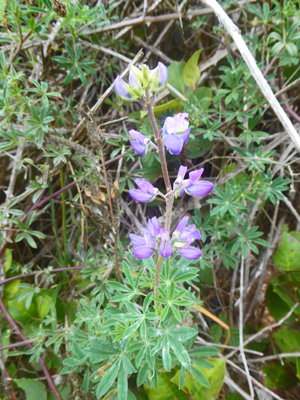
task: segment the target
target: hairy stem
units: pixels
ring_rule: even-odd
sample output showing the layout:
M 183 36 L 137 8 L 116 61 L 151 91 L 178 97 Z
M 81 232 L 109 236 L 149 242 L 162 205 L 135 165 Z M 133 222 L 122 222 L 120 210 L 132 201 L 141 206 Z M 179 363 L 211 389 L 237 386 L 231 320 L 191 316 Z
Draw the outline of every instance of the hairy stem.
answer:
M 146 103 L 147 111 L 155 136 L 158 149 L 158 154 L 160 159 L 163 177 L 165 183 L 166 191 L 166 211 L 165 224 L 165 228 L 170 234 L 171 220 L 171 216 L 173 204 L 173 196 L 171 184 L 168 171 L 163 140 L 159 131 L 154 114 L 152 102 L 149 89 L 145 89 L 146 99 Z M 160 283 L 160 276 L 162 265 L 163 259 L 160 254 L 157 259 L 155 279 L 154 297 L 158 297 L 158 290 Z
M 149 89 L 145 90 L 146 98 L 146 103 L 147 111 L 153 130 L 155 134 L 156 141 L 158 148 L 158 154 L 160 159 L 163 177 L 165 183 L 166 191 L 166 212 L 165 229 L 170 232 L 171 220 L 171 215 L 173 203 L 173 195 L 169 194 L 172 190 L 166 160 L 164 147 L 163 140 L 159 131 L 154 114 L 154 112 L 151 98 L 150 97 L 150 93 Z
M 163 257 L 159 254 L 157 261 L 156 268 L 155 279 L 154 296 L 154 297 L 158 297 L 158 290 L 160 283 L 160 275 L 163 261 Z

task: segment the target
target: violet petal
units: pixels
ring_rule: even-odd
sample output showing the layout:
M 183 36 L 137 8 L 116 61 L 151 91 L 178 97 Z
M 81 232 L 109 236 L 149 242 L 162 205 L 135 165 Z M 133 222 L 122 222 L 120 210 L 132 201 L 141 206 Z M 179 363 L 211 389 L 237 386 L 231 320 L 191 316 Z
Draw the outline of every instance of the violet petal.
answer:
M 211 192 L 214 186 L 211 182 L 205 181 L 200 181 L 186 187 L 187 192 L 191 195 L 198 196 L 204 196 Z
M 176 123 L 175 119 L 171 117 L 167 117 L 164 123 L 163 128 L 163 133 L 167 134 L 171 134 L 176 133 Z
M 157 217 L 153 217 L 151 220 L 151 221 L 153 228 L 154 232 L 154 236 L 157 237 L 159 233 L 161 228 L 160 227 L 159 221 L 158 221 Z
M 154 253 L 154 249 L 147 247 L 138 247 L 134 249 L 134 257 L 140 259 L 144 259 L 148 258 Z
M 164 242 L 162 242 L 159 247 L 159 252 L 164 259 L 168 258 L 172 253 L 172 246 L 170 242 L 168 241 Z
M 184 258 L 189 259 L 191 260 L 196 259 L 200 257 L 202 253 L 200 249 L 190 246 L 187 247 L 182 249 L 177 249 L 177 250 Z
M 140 202 L 146 202 L 144 203 L 151 201 L 153 198 L 154 197 L 153 194 L 146 193 L 139 189 L 131 189 L 130 191 L 129 189 L 129 194 L 133 200 Z
M 183 144 L 184 146 L 187 142 L 189 138 L 190 133 L 190 129 L 187 129 L 184 133 L 180 134 L 180 136 L 183 142 Z
M 137 178 L 135 181 L 136 184 L 143 192 L 148 193 L 153 195 L 155 190 L 154 186 L 146 179 L 142 178 Z
M 183 142 L 181 138 L 176 135 L 166 135 L 164 139 L 164 143 L 170 153 L 173 154 L 177 155 L 180 154 L 181 151 L 183 146 Z
M 134 234 L 131 234 L 129 235 L 132 245 L 135 247 L 145 246 L 146 244 L 146 242 L 144 238 Z
M 189 244 L 193 242 L 195 240 L 202 240 L 202 238 L 200 234 L 199 230 L 195 229 L 191 231 L 187 230 L 184 230 L 179 236 L 179 238 L 180 240 L 189 242 Z
M 179 231 L 182 232 L 186 226 L 189 219 L 188 215 L 184 216 L 178 224 L 175 230 L 175 231 Z
M 193 171 L 189 173 L 189 181 L 190 183 L 194 183 L 198 181 L 202 175 L 204 171 L 204 168 L 201 168 L 201 169 Z
M 130 143 L 133 149 L 137 154 L 141 155 L 145 155 L 146 149 L 146 145 L 143 145 L 136 141 L 131 141 Z
M 181 180 L 179 181 L 183 180 L 187 170 L 187 166 L 183 166 L 181 165 L 178 171 L 177 177 L 175 183 L 177 180 Z
M 142 144 L 143 142 L 144 144 L 144 139 L 147 137 L 145 136 L 141 133 L 132 129 L 128 132 L 130 136 L 134 138 L 134 139 Z
M 127 85 L 123 79 L 119 76 L 118 75 L 114 82 L 114 88 L 117 93 L 118 94 L 122 97 L 128 99 L 128 100 L 132 100 L 133 98 L 133 96 L 128 92 Z

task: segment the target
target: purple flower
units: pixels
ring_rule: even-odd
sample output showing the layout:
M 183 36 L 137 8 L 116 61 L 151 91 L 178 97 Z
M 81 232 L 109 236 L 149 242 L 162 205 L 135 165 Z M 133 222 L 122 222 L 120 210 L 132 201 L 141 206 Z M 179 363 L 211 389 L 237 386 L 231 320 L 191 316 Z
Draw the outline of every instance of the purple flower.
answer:
M 164 123 L 163 127 L 164 143 L 167 148 L 171 154 L 175 154 L 177 155 L 181 153 L 183 147 L 188 140 L 190 133 L 188 117 L 188 113 L 181 113 L 173 117 L 167 117 Z
M 170 242 L 169 232 L 165 229 L 160 228 L 160 234 L 161 242 L 159 246 L 159 252 L 163 258 L 167 258 L 171 255 L 172 251 L 172 246 Z
M 133 189 L 129 190 L 129 195 L 135 200 L 141 202 L 148 202 L 152 201 L 156 198 L 158 191 L 158 189 L 153 186 L 147 179 L 139 178 L 135 180 L 136 185 L 141 189 Z
M 166 66 L 162 63 L 158 62 L 157 68 L 150 70 L 150 75 L 152 79 L 151 90 L 152 93 L 158 92 L 162 90 L 166 87 L 168 75 L 168 70 Z
M 158 219 L 154 217 L 148 220 L 147 229 L 143 228 L 143 237 L 132 234 L 130 236 L 131 241 L 133 246 L 135 247 L 134 252 L 134 257 L 137 258 L 144 259 L 150 257 L 154 252 L 157 247 L 158 247 L 160 253 L 163 258 L 167 258 L 171 255 L 172 251 L 172 246 L 170 242 L 169 232 L 165 229 L 161 228 Z
M 173 188 L 175 191 L 175 198 L 180 197 L 185 192 L 190 195 L 198 196 L 199 197 L 204 196 L 211 192 L 214 186 L 211 182 L 203 180 L 199 181 L 199 180 L 203 173 L 204 168 L 190 172 L 189 175 L 189 179 L 183 180 L 187 170 L 187 166 L 180 166 L 177 177 L 174 183 Z
M 148 220 L 147 225 L 148 232 L 152 235 L 151 236 L 155 238 L 159 235 L 160 231 L 160 225 L 158 219 L 156 217 L 152 217 L 154 218 Z
M 143 93 L 142 86 L 140 81 L 133 71 L 130 71 L 129 76 L 129 84 L 125 83 L 125 81 L 119 76 L 118 75 L 114 82 L 114 88 L 118 95 L 119 94 L 121 98 L 127 101 L 135 101 L 142 97 Z
M 134 141 L 130 141 L 130 143 L 132 147 L 137 154 L 143 155 L 147 155 L 150 151 L 152 147 L 156 148 L 157 150 L 157 146 L 153 143 L 152 143 L 150 139 L 139 132 L 134 130 L 130 130 L 129 132 L 130 136 L 134 138 L 136 140 Z
M 167 258 L 172 254 L 172 246 L 170 242 L 170 238 L 169 233 L 166 229 L 161 228 L 157 218 L 153 217 L 154 218 L 148 220 L 147 229 L 143 228 L 143 237 L 131 234 L 129 235 L 132 244 L 135 248 L 133 254 L 135 258 L 146 258 L 151 257 L 155 250 L 158 244 L 160 254 L 162 257 Z
M 174 246 L 177 250 L 184 258 L 189 259 L 197 259 L 202 255 L 201 250 L 190 245 L 193 241 L 198 240 L 202 240 L 199 230 L 196 229 L 195 225 L 186 226 L 189 219 L 186 215 L 179 223 L 173 233 L 173 237 L 176 241 L 175 240 Z
M 138 236 L 134 234 L 130 234 L 130 238 L 133 246 L 135 247 L 134 252 L 134 257 L 140 259 L 144 259 L 148 258 L 154 253 L 155 249 L 155 242 L 153 238 L 149 232 L 144 228 L 143 229 L 143 237 Z

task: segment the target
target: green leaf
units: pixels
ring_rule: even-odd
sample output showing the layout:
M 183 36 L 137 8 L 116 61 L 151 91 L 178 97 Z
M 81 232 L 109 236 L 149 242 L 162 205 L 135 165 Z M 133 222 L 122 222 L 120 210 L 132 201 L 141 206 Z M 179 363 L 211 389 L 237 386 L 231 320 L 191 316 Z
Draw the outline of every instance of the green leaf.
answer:
M 185 368 L 181 366 L 180 372 L 179 385 L 179 389 L 181 390 L 184 386 L 186 378 L 186 372 Z
M 154 107 L 154 113 L 156 118 L 159 118 L 163 116 L 163 114 L 170 113 L 168 112 L 174 111 L 175 114 L 182 112 L 183 110 L 182 100 L 180 99 L 175 99 L 168 102 L 158 106 Z
M 136 332 L 140 325 L 141 325 L 142 321 L 142 319 L 138 321 L 137 322 L 130 326 L 125 330 L 123 335 L 123 339 L 125 339 L 129 337 L 135 332 Z
M 145 390 L 147 394 L 149 400 L 186 400 L 190 398 L 184 392 L 179 390 L 176 384 L 170 381 L 170 377 L 168 373 L 162 373 L 158 378 L 158 385 L 156 389 L 152 387 L 151 389 L 145 386 Z
M 131 286 L 134 287 L 133 279 L 131 273 L 130 274 L 130 269 L 128 265 L 124 260 L 122 263 L 123 270 L 128 281 Z
M 84 87 L 88 86 L 87 85 L 87 80 L 83 71 L 79 66 L 77 66 L 77 70 L 79 74 L 80 79 L 83 84 Z
M 21 378 L 23 379 L 15 379 L 14 381 L 18 386 L 20 388 L 24 390 L 26 395 L 26 400 L 47 400 L 47 396 L 46 387 L 44 383 L 31 379 Z
M 201 100 L 200 104 L 202 112 L 207 110 L 208 109 L 211 102 L 212 96 L 212 91 L 210 88 L 206 87 L 199 87 L 201 88 L 196 88 L 193 93 L 193 97 L 194 96 L 199 100 Z
M 209 382 L 208 381 L 204 374 L 198 368 L 193 365 L 191 367 L 191 373 L 198 382 L 202 385 L 208 388 L 210 388 Z
M 37 312 L 36 305 L 32 302 L 29 309 L 27 310 L 25 305 L 26 301 L 24 300 L 20 302 L 19 303 L 17 299 L 14 299 L 8 302 L 8 310 L 11 315 L 13 319 L 19 321 L 23 323 L 27 323 L 28 322 L 37 316 Z
M 163 343 L 162 352 L 163 364 L 166 371 L 170 371 L 171 369 L 172 360 L 171 356 L 169 352 L 169 343 L 167 339 L 167 337 L 165 337 Z
M 82 386 L 85 393 L 87 393 L 89 388 L 89 380 L 90 374 L 89 369 L 88 367 L 85 373 L 83 382 L 83 386 Z
M 279 361 L 275 361 L 270 365 L 263 365 L 262 369 L 264 376 L 265 381 L 264 383 L 267 388 L 280 389 L 287 389 L 293 387 L 297 381 L 296 377 L 291 374 L 286 365 L 282 365 Z
M 219 354 L 219 350 L 213 347 L 205 346 L 201 347 L 195 348 L 189 351 L 190 356 L 197 357 L 210 357 L 215 356 Z
M 137 372 L 128 358 L 123 354 L 122 357 L 122 362 L 123 366 L 127 373 L 127 374 L 131 374 Z
M 109 389 L 113 384 L 118 373 L 120 365 L 120 360 L 118 360 L 108 369 L 98 386 L 96 394 L 98 399 L 102 397 Z
M 300 358 L 299 356 L 296 360 L 297 375 L 297 376 L 300 381 Z
M 131 289 L 120 283 L 118 282 L 111 281 L 107 282 L 107 285 L 111 288 L 118 291 L 127 292 L 131 292 Z
M 273 333 L 273 338 L 274 338 L 277 345 L 283 353 L 290 353 L 299 351 L 300 347 L 300 332 L 287 326 L 282 326 L 280 329 Z
M 201 136 L 196 136 L 194 140 L 189 140 L 185 146 L 184 149 L 184 153 L 187 158 L 194 159 L 200 157 L 210 150 L 212 146 L 212 142 L 208 139 L 204 139 L 203 135 L 199 135 Z
M 280 244 L 274 256 L 274 264 L 279 267 L 283 271 L 287 271 L 300 270 L 300 232 L 292 232 L 288 233 L 283 231 Z
M 143 313 L 145 314 L 152 300 L 153 295 L 154 294 L 150 292 L 146 297 L 144 300 L 143 305 Z M 148 313 L 148 315 L 150 314 L 154 314 L 152 313 Z M 150 319 L 152 318 L 147 318 Z
M 209 361 L 213 364 L 215 368 L 209 370 L 203 369 L 193 366 L 195 373 L 201 372 L 202 374 L 200 379 L 206 379 L 206 383 L 209 382 L 210 388 L 205 386 L 201 383 L 193 376 L 191 372 L 187 371 L 186 374 L 186 378 L 183 389 L 186 392 L 190 394 L 190 398 L 195 399 L 208 400 L 212 400 L 217 399 L 222 387 L 225 377 L 225 359 L 210 359 Z M 172 379 L 172 382 L 176 383 L 179 387 L 180 383 L 180 371 L 178 371 Z M 196 369 L 199 372 L 195 372 Z
M 190 360 L 189 356 L 187 352 L 183 346 L 180 342 L 172 338 L 172 336 L 168 336 L 168 340 L 171 347 L 179 361 L 185 369 L 190 370 Z
M 176 62 L 171 63 L 168 68 L 168 83 L 172 86 L 182 94 L 184 94 L 184 88 L 183 73 L 185 65 L 185 63 L 184 62 L 180 62 L 174 61 Z M 178 96 L 170 91 L 171 95 L 176 98 L 178 97 Z
M 69 72 L 65 79 L 64 84 L 65 86 L 69 84 L 70 84 L 73 79 L 76 72 L 76 68 L 74 65 L 71 70 Z
M 242 398 L 239 394 L 235 393 L 231 393 L 225 397 L 225 400 L 243 400 L 243 396 Z
M 171 331 L 170 334 L 175 340 L 184 341 L 188 340 L 189 339 L 194 336 L 198 332 L 194 329 L 189 327 L 183 326 L 184 327 L 180 327 Z
M 289 306 L 274 290 L 272 283 L 267 287 L 265 298 L 267 301 L 267 306 L 269 311 L 275 319 L 277 321 L 278 321 L 284 317 L 290 311 L 290 307 Z M 286 322 L 291 322 L 295 318 L 291 315 Z
M 127 375 L 125 369 L 123 362 L 119 371 L 118 378 L 118 393 L 119 399 L 126 400 L 127 400 L 128 390 L 128 386 Z
M 195 86 L 200 78 L 200 71 L 198 66 L 198 62 L 200 54 L 202 50 L 203 49 L 200 49 L 194 53 L 192 57 L 188 60 L 184 68 L 183 73 L 183 79 L 186 86 L 191 87 L 195 87 Z

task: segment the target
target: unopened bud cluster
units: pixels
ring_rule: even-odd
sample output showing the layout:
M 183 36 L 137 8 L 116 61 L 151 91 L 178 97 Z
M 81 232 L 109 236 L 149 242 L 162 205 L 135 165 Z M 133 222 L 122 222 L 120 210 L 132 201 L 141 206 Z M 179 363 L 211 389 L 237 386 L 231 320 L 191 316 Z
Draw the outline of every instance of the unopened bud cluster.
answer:
M 115 91 L 119 94 L 121 98 L 127 101 L 136 101 L 145 96 L 145 90 L 150 89 L 151 93 L 153 94 L 162 90 L 166 87 L 168 74 L 168 69 L 163 63 L 159 62 L 156 68 L 150 70 L 147 65 L 142 65 L 141 69 L 140 69 L 133 65 L 129 65 L 129 82 L 127 83 L 119 76 L 115 79 L 114 84 Z

